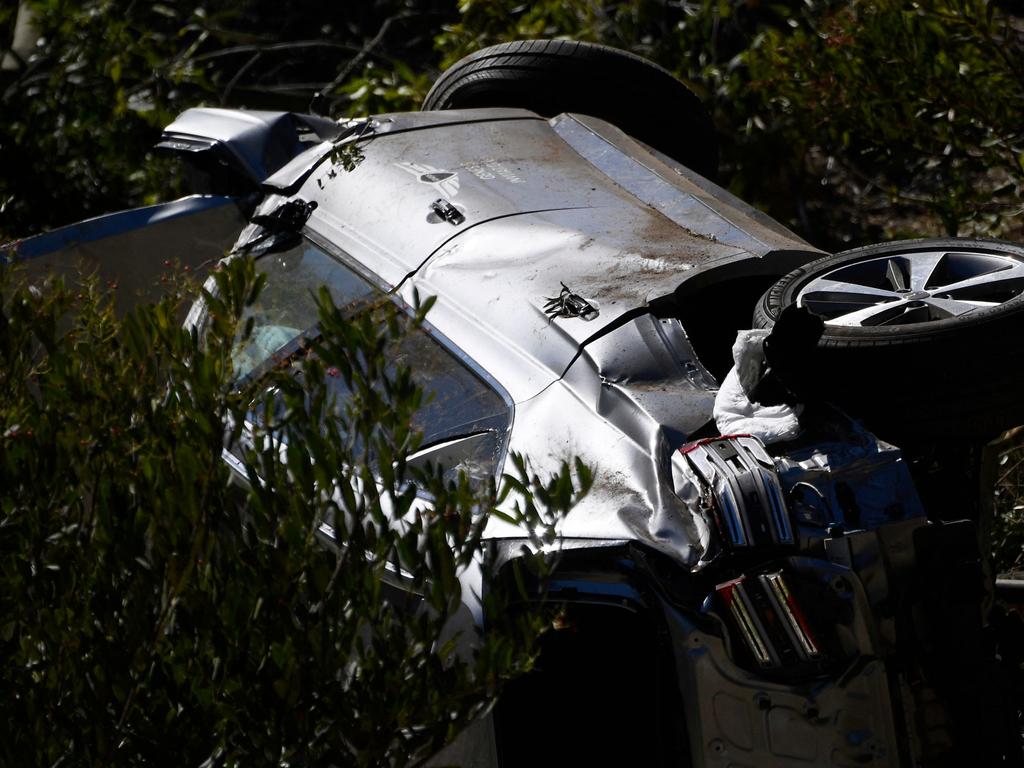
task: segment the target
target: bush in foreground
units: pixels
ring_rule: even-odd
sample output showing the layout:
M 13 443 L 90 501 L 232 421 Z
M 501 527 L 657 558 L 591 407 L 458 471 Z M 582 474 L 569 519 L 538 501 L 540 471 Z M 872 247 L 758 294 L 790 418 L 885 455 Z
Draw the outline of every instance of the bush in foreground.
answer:
M 250 260 L 237 259 L 215 274 L 216 290 L 205 295 L 211 320 L 204 338 L 179 324 L 182 293 L 117 319 L 103 293 L 91 287 L 75 294 L 59 284 L 40 291 L 13 287 L 7 270 L 0 271 L 0 529 L 0 719 L 7 724 L 0 760 L 5 765 L 398 765 L 419 763 L 437 751 L 491 704 L 505 681 L 529 668 L 545 623 L 542 611 L 509 606 L 520 598 L 515 579 L 498 581 L 480 533 L 499 503 L 531 532 L 534 549 L 553 538 L 553 524 L 589 482 L 584 468 L 541 482 L 516 460 L 518 475 L 503 486 L 518 499 L 504 499 L 494 487 L 443 481 L 440 470 L 418 471 L 404 461 L 420 440 L 408 425 L 423 396 L 405 370 L 384 369 L 379 350 L 423 321 L 424 306 L 410 319 L 389 305 L 349 318 L 321 296 L 321 334 L 301 363 L 302 377 L 281 369 L 255 384 L 233 381 L 231 351 L 242 311 L 262 284 Z M 452 634 L 463 596 L 458 574 L 482 561 L 485 636 Z M 340 415 L 322 384 L 330 367 L 355 395 Z M 315 531 L 324 520 L 332 522 L 342 548 L 324 547 Z M 239 455 L 247 479 L 239 484 L 221 455 L 226 447 Z M 387 570 L 401 570 L 404 587 L 385 600 Z M 239 427 L 247 416 L 258 422 L 252 441 L 242 446 Z M 543 574 L 543 559 L 523 559 Z

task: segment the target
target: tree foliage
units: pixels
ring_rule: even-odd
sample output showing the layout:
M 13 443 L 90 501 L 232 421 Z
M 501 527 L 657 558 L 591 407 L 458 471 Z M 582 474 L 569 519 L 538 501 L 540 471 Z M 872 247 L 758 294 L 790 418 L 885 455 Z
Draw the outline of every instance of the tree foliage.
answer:
M 321 108 L 341 113 L 415 107 L 428 86 L 427 75 L 388 53 L 398 49 L 413 62 L 422 50 L 431 51 L 431 30 L 440 23 L 439 2 L 423 2 L 410 9 L 399 0 L 329 6 L 307 0 L 229 2 L 225 0 L 169 0 L 159 3 L 134 3 L 117 0 L 25 0 L 19 7 L 30 10 L 37 39 L 30 55 L 0 74 L 0 221 L 0 242 L 105 212 L 170 199 L 185 193 L 176 164 L 151 152 L 162 128 L 187 107 L 203 105 L 308 111 L 315 93 L 340 77 L 341 82 Z M 0 51 L 7 47 L 20 3 L 9 3 L 0 8 Z
M 803 149 L 811 171 L 876 222 L 885 214 L 897 220 L 913 212 L 927 213 L 949 236 L 970 231 L 996 234 L 1021 225 L 1005 218 L 1017 215 L 1024 176 L 1024 136 L 1018 119 L 1024 104 L 1024 26 L 990 2 L 932 0 L 913 4 L 893 2 L 842 4 L 817 15 L 806 15 L 793 31 L 772 30 L 747 59 L 752 83 L 774 118 L 776 129 Z
M 515 606 L 527 596 L 509 573 L 545 574 L 544 557 L 526 555 L 497 578 L 497 562 L 480 536 L 492 514 L 523 524 L 524 542 L 537 552 L 554 537 L 553 526 L 590 482 L 583 466 L 542 481 L 518 458 L 501 494 L 494 484 L 445 479 L 442 467 L 413 468 L 406 460 L 421 438 L 409 425 L 423 397 L 406 368 L 384 367 L 380 348 L 420 326 L 428 303 L 408 317 L 388 302 L 352 317 L 320 297 L 320 331 L 301 360 L 251 384 L 233 377 L 232 341 L 247 332 L 235 322 L 262 286 L 251 260 L 237 259 L 215 274 L 215 290 L 203 292 L 210 325 L 204 334 L 180 325 L 180 293 L 118 319 L 106 294 L 92 286 L 76 292 L 57 284 L 41 290 L 12 287 L 8 269 L 0 270 L 0 472 L 0 608 L 0 716 L 7 725 L 0 761 L 8 765 L 412 765 L 435 753 L 492 703 L 505 681 L 528 669 L 550 616 Z M 328 396 L 328 376 L 342 376 L 353 395 L 344 409 Z M 463 604 L 477 604 L 488 632 L 480 636 Z M 460 578 L 479 569 L 479 594 L 465 593 Z M 240 460 L 247 490 L 223 458 L 226 449 Z M 324 546 L 321 525 L 332 525 L 338 545 Z M 240 440 L 245 419 L 254 424 L 251 441 Z
M 42 38 L 21 70 L 7 74 L 2 99 L 6 122 L 0 129 L 0 235 L 22 234 L 111 209 L 176 195 L 176 177 L 148 149 L 176 111 L 200 104 L 306 110 L 310 105 L 335 116 L 416 108 L 439 70 L 481 46 L 518 38 L 563 36 L 615 45 L 652 58 L 690 83 L 712 110 L 723 144 L 723 178 L 740 196 L 757 203 L 821 247 L 845 247 L 894 236 L 970 233 L 1013 237 L 1021 232 L 1019 205 L 1024 147 L 1017 118 L 1024 103 L 1024 15 L 1000 0 L 921 0 L 917 2 L 830 0 L 770 4 L 736 0 L 667 3 L 662 0 L 548 0 L 525 4 L 499 0 L 384 0 L 329 9 L 306 0 L 281 3 L 174 0 L 152 5 L 96 0 L 28 0 Z M 0 28 L 11 27 L 14 9 L 0 10 Z

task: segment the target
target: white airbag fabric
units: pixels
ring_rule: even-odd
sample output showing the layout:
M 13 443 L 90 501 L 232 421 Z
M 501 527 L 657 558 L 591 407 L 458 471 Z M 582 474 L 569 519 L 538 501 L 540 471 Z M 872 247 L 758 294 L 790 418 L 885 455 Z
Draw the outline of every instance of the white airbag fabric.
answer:
M 764 358 L 763 341 L 769 334 L 769 330 L 740 330 L 732 348 L 734 366 L 723 381 L 715 400 L 713 416 L 720 434 L 749 434 L 768 444 L 795 439 L 802 432 L 798 418 L 803 409 L 801 405 L 793 406 L 785 405 L 765 406 L 751 402 L 747 394 L 757 383 L 760 377 Z

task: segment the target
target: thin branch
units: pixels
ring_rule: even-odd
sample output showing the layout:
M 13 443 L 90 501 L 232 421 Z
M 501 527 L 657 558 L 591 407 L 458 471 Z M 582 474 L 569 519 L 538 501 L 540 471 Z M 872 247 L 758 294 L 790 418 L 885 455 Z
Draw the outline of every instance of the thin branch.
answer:
M 289 42 L 269 44 L 255 44 L 239 45 L 221 49 L 197 55 L 190 60 L 194 62 L 201 62 L 242 53 L 266 53 L 296 49 L 317 48 L 326 48 L 338 50 L 354 51 L 358 53 L 361 49 L 353 45 L 320 40 L 302 40 Z
M 394 21 L 402 20 L 419 14 L 407 12 L 389 16 L 382 24 L 375 36 L 369 40 L 357 54 L 352 58 L 335 78 L 318 93 L 314 95 L 313 102 L 325 98 L 339 85 L 346 80 L 349 76 L 383 40 Z M 338 100 L 332 100 L 328 106 L 328 114 L 332 113 Z M 310 106 L 312 111 L 313 103 Z
M 238 70 L 226 85 L 221 95 L 220 104 L 225 105 L 229 96 L 236 85 L 245 73 L 261 58 L 262 54 L 260 51 L 256 51 L 243 66 L 238 69 Z
M 996 484 L 1002 484 L 1022 465 L 1024 465 L 1024 459 L 1020 459 L 1012 465 L 1001 475 L 996 479 Z

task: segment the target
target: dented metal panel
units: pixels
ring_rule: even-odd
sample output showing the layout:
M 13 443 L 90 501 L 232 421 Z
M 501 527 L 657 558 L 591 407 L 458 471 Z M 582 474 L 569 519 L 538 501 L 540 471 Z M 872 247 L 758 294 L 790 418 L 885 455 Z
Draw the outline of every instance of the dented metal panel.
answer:
M 511 385 L 518 390 L 517 399 L 528 398 L 562 374 L 576 357 L 581 346 L 632 313 L 643 309 L 651 299 L 671 294 L 683 274 L 693 267 L 691 259 L 703 256 L 736 254 L 736 249 L 670 232 L 671 223 L 646 208 L 616 206 L 559 210 L 508 217 L 479 225 L 470 237 L 454 237 L 402 285 L 403 295 L 414 291 L 439 297 L 431 320 L 443 329 L 448 327 L 447 313 L 452 312 L 452 332 L 459 334 L 461 344 L 486 367 L 493 364 L 500 378 L 503 357 L 525 355 L 548 372 Z M 597 310 L 586 317 L 550 317 L 545 307 L 550 299 L 559 295 L 563 284 Z M 454 316 L 473 319 L 471 324 Z
M 534 398 L 517 405 L 509 449 L 530 457 L 532 468 L 542 475 L 558 467 L 560 462 L 577 457 L 595 469 L 594 487 L 559 525 L 562 536 L 579 539 L 626 539 L 639 541 L 667 555 L 684 567 L 696 565 L 705 551 L 699 524 L 674 492 L 669 462 L 671 436 L 648 420 L 646 435 L 639 430 L 630 438 L 609 420 L 595 414 L 591 405 L 577 397 L 565 382 L 559 381 Z M 522 532 L 496 519 L 488 526 L 488 535 L 493 538 L 520 537 Z M 588 425 L 584 434 L 578 427 L 584 422 Z
M 440 248 L 486 222 L 537 211 L 622 205 L 625 195 L 605 181 L 558 139 L 544 122 L 532 119 L 449 126 L 436 141 L 425 140 L 426 131 L 411 131 L 370 139 L 351 171 L 344 171 L 331 161 L 318 167 L 302 186 L 299 195 L 320 205 L 309 226 L 327 236 L 354 231 L 384 257 L 368 265 L 395 285 L 414 272 Z M 454 227 L 432 209 L 437 200 L 447 201 L 464 219 Z M 548 167 L 569 153 L 563 170 L 565 188 L 551 187 Z
M 770 231 L 741 210 L 728 208 L 728 217 L 711 207 L 712 193 L 683 178 L 635 144 L 630 148 L 646 162 L 641 162 L 570 116 L 555 118 L 554 127 L 525 111 L 505 111 L 500 118 L 419 128 L 388 129 L 387 118 L 378 119 L 372 135 L 356 144 L 352 171 L 343 171 L 335 160 L 318 165 L 300 189 L 303 197 L 320 202 L 319 218 L 329 227 L 358 226 L 361 234 L 396 254 L 408 273 L 412 273 L 444 243 L 472 227 L 501 217 L 567 209 L 593 209 L 592 214 L 575 225 L 578 232 L 596 241 L 615 233 L 627 251 L 644 249 L 659 241 L 676 244 L 659 270 L 675 272 L 678 281 L 682 272 L 735 257 L 761 257 L 774 250 L 805 250 L 805 258 L 814 252 L 801 240 Z M 449 202 L 466 218 L 458 231 L 430 226 L 441 222 L 430 206 L 439 199 Z M 609 214 L 620 216 L 615 229 L 605 225 Z M 696 218 L 687 225 L 682 220 L 688 211 Z M 639 217 L 630 225 L 622 220 L 630 215 Z M 594 144 L 602 149 L 597 155 L 587 149 Z M 460 113 L 468 121 L 474 111 Z M 609 125 L 588 119 L 610 131 Z M 486 116 L 496 110 L 480 110 Z

